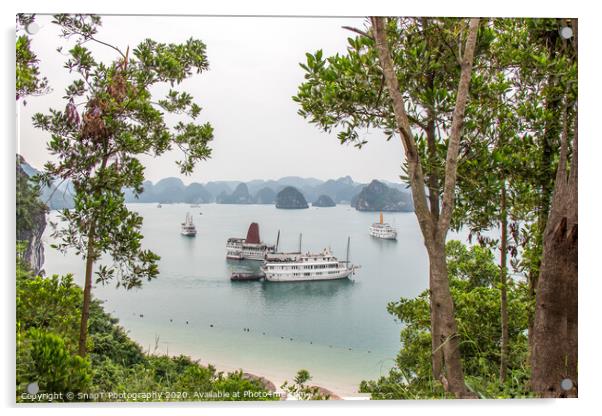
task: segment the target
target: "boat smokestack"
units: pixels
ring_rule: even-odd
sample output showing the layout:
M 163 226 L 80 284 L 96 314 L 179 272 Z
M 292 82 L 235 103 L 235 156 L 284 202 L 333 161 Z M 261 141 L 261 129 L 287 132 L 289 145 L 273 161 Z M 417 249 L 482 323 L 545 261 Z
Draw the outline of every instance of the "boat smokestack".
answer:
M 259 227 L 257 223 L 254 222 L 250 224 L 245 242 L 247 243 L 254 244 L 260 244 L 260 242 Z

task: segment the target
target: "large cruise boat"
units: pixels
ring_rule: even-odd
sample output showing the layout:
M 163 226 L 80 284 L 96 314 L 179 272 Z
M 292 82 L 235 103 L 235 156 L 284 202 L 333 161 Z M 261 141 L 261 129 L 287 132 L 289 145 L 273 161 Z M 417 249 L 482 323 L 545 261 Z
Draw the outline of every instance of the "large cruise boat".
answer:
M 264 261 L 266 254 L 275 252 L 275 245 L 268 245 L 260 241 L 259 231 L 259 227 L 257 223 L 251 223 L 248 230 L 246 238 L 230 238 L 227 240 L 226 247 L 227 251 L 226 256 L 227 259 L 242 260 L 251 260 Z
M 197 232 L 196 228 L 193 222 L 192 216 L 188 213 L 186 215 L 186 220 L 181 225 L 181 234 L 185 236 L 196 236 Z
M 383 222 L 383 215 L 381 211 L 380 216 L 380 221 L 371 225 L 369 229 L 369 232 L 372 236 L 383 239 L 396 240 L 397 236 L 397 232 L 395 228 L 394 228 L 389 224 Z
M 331 280 L 348 278 L 360 267 L 352 265 L 348 261 L 339 261 L 332 253 L 330 249 L 324 249 L 322 252 L 314 254 L 309 253 L 303 254 L 299 252 L 291 253 L 274 253 L 268 254 L 261 269 L 265 276 L 265 280 L 276 282 L 289 282 L 308 281 Z

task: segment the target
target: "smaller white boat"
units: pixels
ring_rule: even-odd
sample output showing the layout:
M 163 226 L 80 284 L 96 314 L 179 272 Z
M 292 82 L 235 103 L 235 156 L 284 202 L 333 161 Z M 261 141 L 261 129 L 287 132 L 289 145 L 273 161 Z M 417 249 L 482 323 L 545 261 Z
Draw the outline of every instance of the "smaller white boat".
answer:
M 383 215 L 381 211 L 380 216 L 380 222 L 374 223 L 370 226 L 369 231 L 370 235 L 377 238 L 392 240 L 396 240 L 397 236 L 397 230 L 387 223 L 383 223 Z
M 184 236 L 189 236 L 193 237 L 196 236 L 197 232 L 196 228 L 193 222 L 192 216 L 188 213 L 186 215 L 186 220 L 181 225 L 181 234 Z

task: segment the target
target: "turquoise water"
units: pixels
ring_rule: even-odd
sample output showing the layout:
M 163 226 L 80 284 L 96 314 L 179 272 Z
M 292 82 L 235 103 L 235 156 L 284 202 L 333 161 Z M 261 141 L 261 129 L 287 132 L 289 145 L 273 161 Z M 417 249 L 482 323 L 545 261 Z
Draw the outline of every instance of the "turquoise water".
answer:
M 305 368 L 312 374 L 314 383 L 344 395 L 354 394 L 361 380 L 376 378 L 387 373 L 399 349 L 399 332 L 401 327 L 386 311 L 387 303 L 403 297 L 414 297 L 428 286 L 428 263 L 419 228 L 414 213 L 389 213 L 384 218 L 398 229 L 398 241 L 379 240 L 368 235 L 368 226 L 378 220 L 378 213 L 363 213 L 344 205 L 331 208 L 311 208 L 303 210 L 278 210 L 274 206 L 205 204 L 195 209 L 186 204 L 166 204 L 160 209 L 154 204 L 129 204 L 130 208 L 144 216 L 143 245 L 161 256 L 159 277 L 139 289 L 128 291 L 110 286 L 93 288 L 94 296 L 105 301 L 105 306 L 144 348 L 159 353 L 185 353 L 225 370 L 241 369 L 269 377 L 278 385 L 285 379 L 291 380 L 298 369 Z M 228 237 L 245 237 L 249 223 L 259 222 L 262 241 L 274 244 L 280 229 L 280 250 L 298 249 L 299 233 L 303 232 L 303 251 L 317 251 L 330 246 L 338 258 L 345 259 L 347 236 L 351 237 L 350 261 L 362 267 L 351 280 L 293 283 L 251 282 L 230 282 L 229 277 L 232 270 L 254 270 L 260 262 L 226 261 L 225 244 Z M 64 255 L 49 247 L 51 240 L 47 229 L 45 270 L 49 273 L 74 273 L 77 283 L 83 283 L 84 260 L 72 254 Z M 180 236 L 180 225 L 188 211 L 192 214 L 198 231 L 196 239 Z M 49 219 L 56 222 L 56 213 L 52 212 Z

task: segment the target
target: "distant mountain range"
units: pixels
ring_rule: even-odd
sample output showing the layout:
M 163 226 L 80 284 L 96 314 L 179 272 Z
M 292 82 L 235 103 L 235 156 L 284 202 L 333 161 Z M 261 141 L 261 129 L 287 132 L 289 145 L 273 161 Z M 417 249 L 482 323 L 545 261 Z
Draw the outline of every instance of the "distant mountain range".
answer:
M 273 204 L 278 193 L 288 186 L 293 187 L 300 191 L 308 202 L 314 202 L 322 195 L 328 196 L 336 203 L 349 204 L 355 196 L 359 194 L 366 184 L 356 182 L 349 176 L 324 181 L 314 178 L 304 178 L 291 176 L 273 180 L 254 180 L 246 182 L 236 181 L 213 181 L 202 184 L 196 182 L 186 186 L 180 178 L 171 177 L 163 179 L 154 184 L 148 180 L 143 184 L 144 191 L 136 198 L 131 191 L 126 190 L 126 202 L 187 203 L 209 203 L 213 202 L 228 204 Z M 382 180 L 378 182 L 404 193 L 409 194 L 409 190 L 402 184 L 396 184 Z
M 321 196 L 327 196 L 337 204 L 351 204 L 369 184 L 357 183 L 349 176 L 324 181 L 319 179 L 290 176 L 274 180 L 228 181 L 213 181 L 205 183 L 194 182 L 186 186 L 181 179 L 174 177 L 164 178 L 153 184 L 150 180 L 143 183 L 143 192 L 137 196 L 129 189 L 124 190 L 126 202 L 165 203 L 206 203 L 241 204 L 275 204 L 277 194 L 287 187 L 292 187 L 299 191 L 308 203 L 316 202 Z M 383 186 L 372 186 L 371 191 L 363 194 L 368 197 L 362 199 L 360 210 L 370 210 L 381 205 L 387 210 L 412 211 L 411 194 L 405 185 L 381 180 L 376 182 Z M 42 200 L 52 209 L 73 208 L 72 187 L 68 182 L 58 183 L 42 190 Z M 23 162 L 22 168 L 30 177 L 39 171 Z M 373 204 L 368 200 L 375 198 L 382 202 Z

